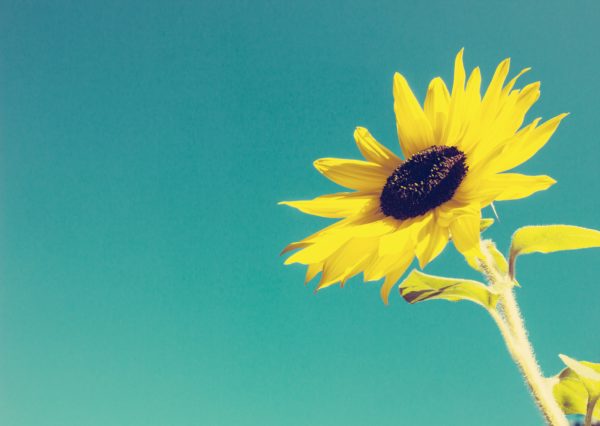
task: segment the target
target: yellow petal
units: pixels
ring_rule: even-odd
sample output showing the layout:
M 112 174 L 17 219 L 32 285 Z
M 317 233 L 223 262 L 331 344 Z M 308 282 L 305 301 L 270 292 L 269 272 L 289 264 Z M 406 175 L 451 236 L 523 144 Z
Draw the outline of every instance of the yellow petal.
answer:
M 312 243 L 301 241 L 299 242 L 294 242 L 289 244 L 284 248 L 280 254 L 280 256 L 289 252 L 297 249 L 306 247 L 310 245 Z
M 446 124 L 440 140 L 438 142 L 443 145 L 457 145 L 462 138 L 464 130 L 465 102 L 465 83 L 466 75 L 463 62 L 463 53 L 464 49 L 461 49 L 455 58 L 454 71 L 454 78 L 448 116 Z
M 374 255 L 364 267 L 364 281 L 375 281 L 380 279 L 394 271 L 407 256 L 411 262 L 414 257 L 413 249 L 407 247 L 404 251 L 383 256 L 379 255 Z
M 317 290 L 327 287 L 338 282 L 344 282 L 361 271 L 370 258 L 376 251 L 378 238 L 353 238 L 341 247 L 325 261 L 321 280 L 317 288 Z
M 355 140 L 359 149 L 366 160 L 380 165 L 388 169 L 390 173 L 398 167 L 403 161 L 387 148 L 381 144 L 370 134 L 368 130 L 362 127 L 357 127 L 354 133 Z
M 513 135 L 495 146 L 487 152 L 485 156 L 479 155 L 483 159 L 477 163 L 470 166 L 470 172 L 472 173 L 484 169 L 490 173 L 494 173 L 508 170 L 507 166 L 511 168 L 515 166 L 509 166 L 520 158 L 517 153 L 515 156 L 507 151 L 514 149 L 516 145 L 520 144 L 528 138 L 530 133 L 536 128 L 541 120 L 542 119 L 538 117 L 526 126 L 522 128 Z
M 322 229 L 307 237 L 300 241 L 291 243 L 287 246 L 284 249 L 280 254 L 280 256 L 290 251 L 309 246 L 322 237 L 339 231 L 348 226 L 353 226 L 356 219 L 355 217 L 350 217 L 336 222 Z
M 396 269 L 391 272 L 387 275 L 383 284 L 380 289 L 380 295 L 384 304 L 388 305 L 389 299 L 389 295 L 392 288 L 397 282 L 404 273 L 412 261 L 413 256 L 405 256 L 401 258 Z
M 434 144 L 433 133 L 430 123 L 404 77 L 397 72 L 394 77 L 394 107 L 396 118 L 398 135 L 402 151 L 405 157 L 408 158 L 414 154 L 427 148 Z
M 324 195 L 311 200 L 287 201 L 283 201 L 277 204 L 293 207 L 304 213 L 323 217 L 336 218 L 348 217 L 359 212 L 364 207 L 366 203 L 374 199 L 377 199 L 378 195 L 360 192 L 346 193 L 339 193 Z
M 557 182 L 549 176 L 542 175 L 538 176 L 531 176 L 513 173 L 496 174 L 493 178 L 485 181 L 485 186 L 500 190 L 494 200 L 511 200 L 525 198 L 539 191 L 545 190 Z
M 348 232 L 339 232 L 332 235 L 323 236 L 319 238 L 314 242 L 303 248 L 299 251 L 295 253 L 285 260 L 284 264 L 288 265 L 293 263 L 310 264 L 322 262 L 330 256 L 352 237 L 351 230 Z
M 436 77 L 430 83 L 424 104 L 424 111 L 431 124 L 434 134 L 434 140 L 438 142 L 441 138 L 449 112 L 450 96 L 447 88 L 442 78 Z
M 410 263 L 414 257 L 414 239 L 412 233 L 415 231 L 411 228 L 416 228 L 421 224 L 417 222 L 411 222 L 407 225 L 406 220 L 395 232 L 384 235 L 379 238 L 379 249 L 376 256 L 371 260 L 369 264 L 365 269 L 365 280 L 370 281 L 377 280 L 389 274 L 396 269 L 405 261 Z
M 540 97 L 540 82 L 534 82 L 524 87 L 520 92 L 516 102 L 515 109 L 517 113 L 520 120 L 516 125 L 516 130 L 521 126 L 524 116 Z
M 371 281 L 380 279 L 385 276 L 390 274 L 406 262 L 410 263 L 414 257 L 414 238 L 412 234 L 416 232 L 423 226 L 421 221 L 410 219 L 402 222 L 396 231 L 385 235 L 382 235 L 379 240 L 379 249 L 377 254 L 365 269 L 365 281 Z
M 309 264 L 307 268 L 305 280 L 305 284 L 306 284 L 314 278 L 321 271 L 323 267 L 323 263 L 321 262 L 322 263 Z
M 452 199 L 436 208 L 436 219 L 439 226 L 448 228 L 450 223 L 457 217 L 465 215 L 478 215 L 480 208 L 478 204 L 471 202 L 472 203 L 461 202 L 455 199 Z
M 477 166 L 481 164 L 485 164 L 488 159 L 493 160 L 499 147 L 505 144 L 508 139 L 514 136 L 523 123 L 525 116 L 529 109 L 539 97 L 539 82 L 527 86 L 521 91 L 513 91 L 507 96 L 500 95 L 496 98 L 496 102 L 490 106 L 488 101 L 488 105 L 482 104 L 482 115 L 478 122 L 478 126 L 479 139 L 475 151 L 466 153 L 470 159 L 470 164 Z
M 531 69 L 532 68 L 528 67 L 520 71 L 514 78 L 509 81 L 504 88 L 503 87 L 502 94 L 506 97 L 513 88 L 516 82 L 522 75 L 531 70 Z
M 321 173 L 334 182 L 342 186 L 360 191 L 370 192 L 371 191 L 380 191 L 383 187 L 388 177 L 388 173 L 386 169 L 380 165 L 369 162 L 356 160 L 331 158 L 323 158 L 314 162 L 315 168 Z
M 454 76 L 452 92 L 452 97 L 459 95 L 464 92 L 465 83 L 466 75 L 463 62 L 464 48 L 458 52 L 455 59 L 454 70 Z
M 537 121 L 535 122 L 533 127 L 528 127 L 526 131 L 517 133 L 514 138 L 511 138 L 503 147 L 502 151 L 494 160 L 494 170 L 501 171 L 509 170 L 523 163 L 528 160 L 534 155 L 545 145 L 556 130 L 561 122 L 568 114 L 564 113 L 557 116 L 547 121 L 538 127 L 536 127 Z
M 523 123 L 525 116 L 533 104 L 536 102 L 540 95 L 540 83 L 536 82 L 528 85 L 520 91 L 513 91 L 506 97 L 500 97 L 498 104 L 498 110 L 492 123 L 487 125 L 486 134 L 481 147 L 481 152 L 478 158 L 484 158 L 516 133 Z
M 473 69 L 466 86 L 466 95 L 469 100 L 476 104 L 478 104 L 481 100 L 481 73 L 479 67 Z
M 471 266 L 477 267 L 476 258 L 482 257 L 480 246 L 480 234 L 479 229 L 480 219 L 480 215 L 463 215 L 454 219 L 450 225 L 450 230 L 454 244 L 457 249 L 466 259 Z
M 360 224 L 352 224 L 344 226 L 335 227 L 331 227 L 325 232 L 317 233 L 301 242 L 308 242 L 310 245 L 293 255 L 285 261 L 285 264 L 296 263 L 307 264 L 321 262 L 339 248 L 352 238 L 358 238 L 377 237 L 396 231 L 398 223 L 394 218 L 384 217 L 382 219 Z
M 510 58 L 507 58 L 500 63 L 497 67 L 483 99 L 484 106 L 488 108 L 493 108 L 500 98 L 502 91 L 503 86 L 509 71 L 510 67 Z
M 431 220 L 428 225 L 421 231 L 419 240 L 416 246 L 416 255 L 419 261 L 419 266 L 422 269 L 440 254 L 447 244 L 449 239 L 449 232 L 448 227 L 443 227 L 435 220 Z
M 396 254 L 404 250 L 410 242 L 412 248 L 416 243 L 420 230 L 427 225 L 432 218 L 431 212 L 429 214 L 406 220 L 401 222 L 397 229 L 393 232 L 386 235 L 381 238 L 379 248 L 379 256 L 385 256 L 391 254 Z

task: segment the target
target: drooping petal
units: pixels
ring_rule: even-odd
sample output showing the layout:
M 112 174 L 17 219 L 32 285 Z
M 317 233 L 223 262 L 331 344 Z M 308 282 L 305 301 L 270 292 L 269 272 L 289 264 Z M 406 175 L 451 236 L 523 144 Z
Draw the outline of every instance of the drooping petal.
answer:
M 309 282 L 321 271 L 323 267 L 323 263 L 321 262 L 319 263 L 311 264 L 307 265 L 307 269 L 305 279 L 305 285 Z
M 472 202 L 463 202 L 453 199 L 436 208 L 436 219 L 439 226 L 448 228 L 451 222 L 457 217 L 464 215 L 476 215 L 480 206 Z
M 395 231 L 384 236 L 381 239 L 379 247 L 379 256 L 385 256 L 397 253 L 404 250 L 409 243 L 412 250 L 417 241 L 418 235 L 422 228 L 426 226 L 432 216 L 428 215 L 424 215 L 419 217 L 409 219 L 402 222 Z
M 415 249 L 416 255 L 419 261 L 419 266 L 422 269 L 440 254 L 447 244 L 449 239 L 449 232 L 448 227 L 442 227 L 434 217 L 422 230 Z
M 378 142 L 369 132 L 366 128 L 361 127 L 357 127 L 354 133 L 355 140 L 359 149 L 366 160 L 380 165 L 388 169 L 390 173 L 402 163 L 402 160 L 387 148 Z
M 343 245 L 352 237 L 352 228 L 348 228 L 347 232 L 340 232 L 333 234 L 320 237 L 315 241 L 311 243 L 304 243 L 304 245 L 300 246 L 301 250 L 295 253 L 285 260 L 284 264 L 287 265 L 295 263 L 300 263 L 305 265 L 322 262 L 330 256 Z
M 277 203 L 281 205 L 286 205 L 297 209 L 304 213 L 322 217 L 337 218 L 347 217 L 357 213 L 370 201 L 377 199 L 378 195 L 370 193 L 356 192 L 346 192 L 324 195 L 310 200 L 284 201 Z
M 325 261 L 320 282 L 316 290 L 319 290 L 339 282 L 343 283 L 348 279 L 360 272 L 363 266 L 376 251 L 378 242 L 377 238 L 353 238 L 342 246 Z
M 400 145 L 405 158 L 408 158 L 414 154 L 427 148 L 434 144 L 433 131 L 428 119 L 404 77 L 397 72 L 394 77 L 394 108 L 396 116 L 397 128 Z
M 450 230 L 454 244 L 457 249 L 472 266 L 476 266 L 476 258 L 481 257 L 479 225 L 480 221 L 480 214 L 478 215 L 462 215 L 454 219 L 450 225 Z
M 294 250 L 307 247 L 314 243 L 320 238 L 324 236 L 330 235 L 335 232 L 339 231 L 346 227 L 352 226 L 355 222 L 356 216 L 360 216 L 362 220 L 363 215 L 359 214 L 349 218 L 343 219 L 324 228 L 312 234 L 300 241 L 290 243 L 283 249 L 280 255 L 282 255 Z M 366 214 L 367 218 L 370 214 Z
M 380 191 L 385 184 L 388 176 L 387 170 L 380 165 L 369 162 L 357 160 L 330 158 L 323 158 L 314 162 L 315 168 L 321 173 L 334 182 L 342 186 L 360 191 L 370 192 L 373 191 Z
M 412 255 L 406 255 L 398 260 L 396 269 L 387 274 L 383 284 L 380 289 L 380 295 L 384 304 L 388 305 L 389 299 L 389 295 L 393 287 L 404 273 L 412 261 L 413 257 Z
M 359 238 L 376 237 L 393 232 L 397 229 L 397 221 L 391 218 L 385 217 L 381 219 L 361 224 L 352 224 L 344 226 L 331 227 L 325 232 L 322 231 L 299 243 L 303 244 L 302 249 L 286 259 L 285 264 L 297 263 L 308 264 L 322 262 L 352 238 Z

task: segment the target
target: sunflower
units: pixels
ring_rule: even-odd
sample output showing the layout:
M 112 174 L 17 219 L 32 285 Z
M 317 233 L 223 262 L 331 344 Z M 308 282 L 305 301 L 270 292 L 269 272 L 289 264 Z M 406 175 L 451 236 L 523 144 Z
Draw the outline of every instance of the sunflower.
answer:
M 485 93 L 481 96 L 481 73 L 477 66 L 466 79 L 462 49 L 455 58 L 453 83 L 451 94 L 442 79 L 437 77 L 430 82 L 423 107 L 419 103 L 404 77 L 398 73 L 394 75 L 393 92 L 397 129 L 403 160 L 377 141 L 366 128 L 358 127 L 353 135 L 364 160 L 323 158 L 314 162 L 315 168 L 332 181 L 353 191 L 323 195 L 311 200 L 280 202 L 308 214 L 341 220 L 300 241 L 289 244 L 282 253 L 300 248 L 284 264 L 298 263 L 307 265 L 306 283 L 321 273 L 317 290 L 339 283 L 343 286 L 348 279 L 362 272 L 366 281 L 384 280 L 381 290 L 381 298 L 387 304 L 390 290 L 403 274 L 416 256 L 421 269 L 438 256 L 450 240 L 471 265 L 476 265 L 480 252 L 480 231 L 481 209 L 496 201 L 520 199 L 550 187 L 556 181 L 546 175 L 532 176 L 515 173 L 505 173 L 531 158 L 548 141 L 566 114 L 559 115 L 541 124 L 540 117 L 523 127 L 525 115 L 540 96 L 540 82 L 531 83 L 520 89 L 513 89 L 517 80 L 528 68 L 506 82 L 511 59 L 506 59 L 499 64 Z

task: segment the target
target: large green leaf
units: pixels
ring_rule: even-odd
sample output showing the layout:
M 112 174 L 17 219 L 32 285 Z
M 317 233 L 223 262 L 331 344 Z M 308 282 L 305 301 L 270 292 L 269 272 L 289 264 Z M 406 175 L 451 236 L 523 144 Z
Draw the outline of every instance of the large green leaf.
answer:
M 600 247 L 600 231 L 576 226 L 566 225 L 548 225 L 544 226 L 528 226 L 520 228 L 513 234 L 510 252 L 510 269 L 511 275 L 514 275 L 514 264 L 518 255 L 537 252 L 542 253 L 549 253 L 559 251 L 581 249 L 595 247 Z
M 586 414 L 588 400 L 597 400 L 600 396 L 600 364 L 583 361 L 578 361 L 563 355 L 559 355 L 567 367 L 557 377 L 553 378 L 553 393 L 556 400 L 566 414 Z M 600 418 L 600 404 L 596 403 L 593 414 L 595 418 Z
M 480 282 L 464 279 L 450 278 L 434 276 L 423 273 L 417 270 L 413 270 L 400 285 L 400 291 L 403 298 L 411 304 L 427 300 L 440 299 L 451 301 L 469 300 L 488 308 L 494 307 L 497 303 L 498 295 L 491 292 L 489 288 Z

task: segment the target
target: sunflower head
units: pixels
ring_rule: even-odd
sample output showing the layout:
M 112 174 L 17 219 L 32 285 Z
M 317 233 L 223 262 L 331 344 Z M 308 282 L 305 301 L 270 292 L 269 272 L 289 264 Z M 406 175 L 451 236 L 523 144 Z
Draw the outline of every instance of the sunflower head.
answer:
M 317 290 L 339 283 L 343 285 L 350 278 L 362 272 L 366 281 L 384 280 L 380 295 L 386 304 L 390 290 L 416 257 L 421 269 L 440 254 L 450 239 L 471 265 L 476 265 L 480 253 L 480 231 L 481 209 L 495 201 L 520 199 L 549 187 L 556 182 L 546 175 L 530 176 L 507 172 L 531 158 L 550 138 L 566 114 L 559 115 L 543 123 L 538 118 L 523 126 L 526 113 L 539 98 L 541 85 L 537 81 L 520 89 L 514 89 L 516 81 L 528 68 L 507 82 L 510 60 L 506 59 L 499 64 L 486 91 L 482 94 L 480 68 L 474 68 L 467 80 L 461 50 L 455 59 L 453 84 L 450 92 L 441 78 L 434 78 L 430 83 L 423 106 L 417 100 L 404 77 L 397 73 L 394 77 L 393 90 L 397 129 L 403 160 L 377 141 L 365 128 L 357 127 L 354 137 L 364 160 L 325 158 L 315 161 L 314 167 L 329 179 L 351 191 L 325 195 L 309 200 L 281 202 L 305 213 L 340 220 L 310 236 L 287 246 L 283 252 L 299 249 L 286 260 L 285 264 L 298 263 L 307 265 L 306 282 L 321 274 Z
M 468 168 L 465 159 L 465 154 L 453 146 L 440 146 L 434 145 L 414 155 L 398 166 L 394 172 L 389 176 L 380 196 L 380 204 L 382 212 L 387 216 L 392 216 L 399 220 L 420 216 L 451 199 L 465 176 Z

